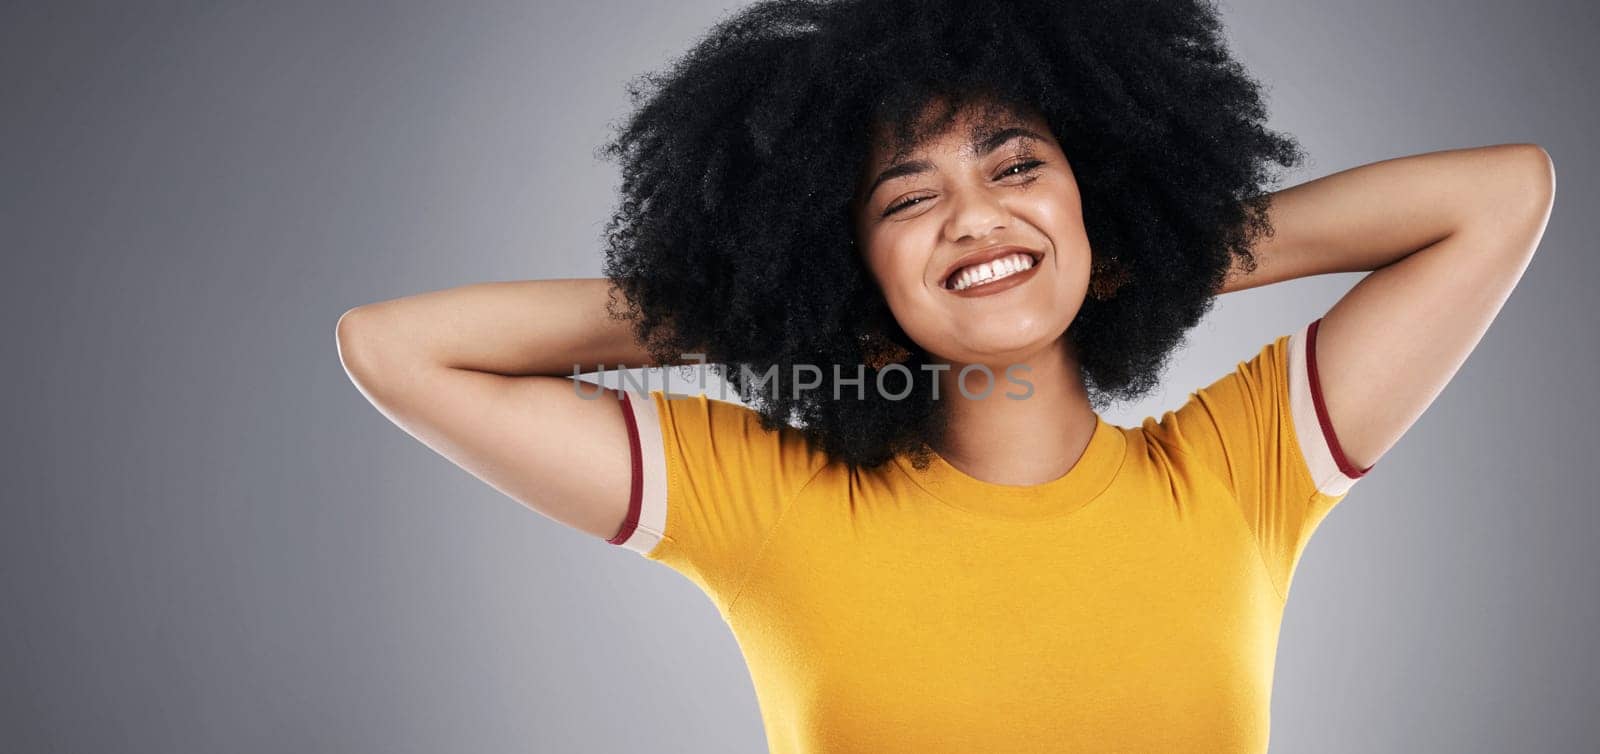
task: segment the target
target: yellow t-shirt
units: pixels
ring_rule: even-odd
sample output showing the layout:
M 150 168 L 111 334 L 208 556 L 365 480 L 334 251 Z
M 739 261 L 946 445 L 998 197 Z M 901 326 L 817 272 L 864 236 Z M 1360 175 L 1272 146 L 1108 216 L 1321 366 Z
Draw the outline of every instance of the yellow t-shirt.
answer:
M 1316 387 L 1313 322 L 1266 345 L 1250 360 L 1191 396 L 1181 408 L 1131 429 L 1099 421 L 1083 456 L 1065 476 L 1036 486 L 1002 486 L 970 477 L 939 458 L 921 472 L 902 457 L 871 472 L 853 473 L 811 446 L 796 428 L 765 432 L 751 408 L 701 395 L 669 397 L 658 390 L 626 402 L 636 463 L 633 514 L 613 541 L 690 578 L 708 595 L 732 630 L 749 666 L 771 754 L 855 752 L 1265 752 L 1268 744 L 1270 695 L 1281 617 L 1295 565 L 1315 527 L 1366 470 L 1353 468 L 1342 456 Z

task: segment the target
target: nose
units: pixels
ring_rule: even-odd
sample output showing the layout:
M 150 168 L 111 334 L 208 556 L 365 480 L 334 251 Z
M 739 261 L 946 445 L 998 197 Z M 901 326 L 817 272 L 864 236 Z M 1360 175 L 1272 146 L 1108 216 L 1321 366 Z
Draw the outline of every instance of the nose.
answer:
M 981 239 L 998 229 L 1005 228 L 1010 216 L 996 194 L 985 187 L 975 187 L 951 189 L 947 201 L 952 207 L 945 228 L 946 241 L 958 243 L 967 238 Z

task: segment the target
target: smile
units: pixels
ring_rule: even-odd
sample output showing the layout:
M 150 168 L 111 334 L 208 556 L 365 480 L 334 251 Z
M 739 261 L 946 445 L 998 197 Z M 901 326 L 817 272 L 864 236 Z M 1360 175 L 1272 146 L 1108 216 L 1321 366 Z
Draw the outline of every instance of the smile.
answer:
M 950 277 L 946 287 L 953 293 L 970 295 L 980 293 L 996 292 L 1012 287 L 1030 277 L 1039 264 L 1030 254 L 1019 252 L 983 263 L 962 268 Z

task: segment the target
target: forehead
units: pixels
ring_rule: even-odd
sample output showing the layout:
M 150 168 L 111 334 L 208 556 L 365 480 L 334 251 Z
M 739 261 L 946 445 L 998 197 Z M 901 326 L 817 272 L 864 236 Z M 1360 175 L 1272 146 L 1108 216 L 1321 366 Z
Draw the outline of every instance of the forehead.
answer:
M 1045 138 L 1053 138 L 1045 119 L 1036 111 L 1026 106 L 985 101 L 954 106 L 942 101 L 935 101 L 928 104 L 914 120 L 896 124 L 877 124 L 871 131 L 867 168 L 881 168 L 922 152 L 937 150 L 969 150 L 975 145 L 1008 128 L 1023 127 Z

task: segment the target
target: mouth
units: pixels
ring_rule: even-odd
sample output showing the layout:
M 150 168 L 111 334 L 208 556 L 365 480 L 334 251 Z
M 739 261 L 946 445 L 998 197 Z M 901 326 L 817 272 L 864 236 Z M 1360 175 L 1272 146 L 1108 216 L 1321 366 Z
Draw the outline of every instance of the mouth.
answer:
M 1002 246 L 970 254 L 957 261 L 942 279 L 941 285 L 946 291 L 959 292 L 994 284 L 1015 276 L 1025 276 L 1042 262 L 1043 253 L 1018 246 Z

